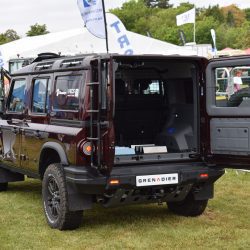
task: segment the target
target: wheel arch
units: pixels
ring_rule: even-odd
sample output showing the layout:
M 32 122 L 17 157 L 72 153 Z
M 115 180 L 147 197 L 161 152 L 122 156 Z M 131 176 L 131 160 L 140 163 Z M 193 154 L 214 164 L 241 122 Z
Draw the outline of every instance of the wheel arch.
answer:
M 43 146 L 41 150 L 39 161 L 39 174 L 41 179 L 43 179 L 43 176 L 48 166 L 53 163 L 60 163 L 63 165 L 69 165 L 68 159 L 67 158 L 66 153 L 62 146 L 58 143 L 54 142 L 46 142 Z

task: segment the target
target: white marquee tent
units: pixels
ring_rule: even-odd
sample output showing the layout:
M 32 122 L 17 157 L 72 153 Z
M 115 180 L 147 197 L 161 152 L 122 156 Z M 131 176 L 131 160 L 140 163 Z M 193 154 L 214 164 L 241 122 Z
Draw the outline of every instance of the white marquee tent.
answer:
M 17 55 L 24 58 L 27 57 L 36 57 L 38 53 L 49 52 L 60 53 L 63 55 L 73 55 L 83 53 L 106 53 L 106 44 L 104 39 L 97 38 L 90 33 L 84 28 L 82 29 L 76 29 L 48 34 L 39 36 L 30 37 L 26 37 L 0 46 L 0 50 L 6 64 L 11 58 L 17 58 Z M 158 54 L 169 55 L 173 54 L 186 55 L 194 55 L 198 54 L 194 50 L 185 48 L 155 39 L 127 31 L 131 45 L 133 48 L 134 54 Z M 121 49 L 116 37 L 111 33 L 109 35 L 109 53 L 121 53 Z

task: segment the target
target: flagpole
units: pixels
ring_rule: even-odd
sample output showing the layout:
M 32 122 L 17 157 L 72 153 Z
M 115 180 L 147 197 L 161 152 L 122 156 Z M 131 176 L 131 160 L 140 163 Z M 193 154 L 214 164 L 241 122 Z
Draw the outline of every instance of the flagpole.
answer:
M 194 36 L 193 34 L 194 43 L 196 43 L 196 25 L 194 21 Z
M 107 25 L 106 16 L 105 5 L 104 0 L 102 0 L 103 10 L 104 23 L 105 27 L 105 33 L 106 47 L 107 53 L 109 53 L 109 50 L 108 37 Z
M 194 43 L 196 43 L 196 10 L 194 7 Z

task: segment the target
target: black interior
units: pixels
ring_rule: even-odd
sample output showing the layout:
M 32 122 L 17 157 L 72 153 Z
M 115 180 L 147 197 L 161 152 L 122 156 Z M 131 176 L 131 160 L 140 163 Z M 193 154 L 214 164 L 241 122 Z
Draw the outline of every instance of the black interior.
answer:
M 175 78 L 168 79 L 154 69 L 152 74 L 148 74 L 148 68 L 144 70 L 140 69 L 128 70 L 119 67 L 115 83 L 115 124 L 116 146 L 129 148 L 133 145 L 142 145 L 149 144 L 157 146 L 166 146 L 168 153 L 175 152 L 192 152 L 196 146 L 196 138 L 194 135 L 194 111 L 196 107 L 194 97 L 194 82 L 191 76 L 181 78 L 178 74 Z M 158 87 L 149 91 L 149 85 Z

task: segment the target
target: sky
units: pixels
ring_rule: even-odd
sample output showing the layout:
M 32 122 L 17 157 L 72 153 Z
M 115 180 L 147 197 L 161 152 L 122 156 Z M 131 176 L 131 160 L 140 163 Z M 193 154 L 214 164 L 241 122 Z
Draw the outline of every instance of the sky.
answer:
M 77 0 L 44 0 L 40 1 L 30 0 L 0 0 L 0 33 L 4 32 L 8 29 L 14 29 L 19 35 L 23 37 L 30 27 L 36 23 L 41 24 L 46 24 L 49 31 L 54 32 L 83 27 L 83 23 L 77 5 Z M 209 5 L 215 5 L 219 3 L 222 6 L 226 6 L 231 4 L 235 4 L 241 8 L 250 8 L 250 0 L 205 0 L 170 0 L 170 3 L 174 3 L 176 7 L 181 2 L 187 2 L 194 3 L 198 7 L 206 7 Z M 105 0 L 106 9 L 120 7 L 127 0 Z

